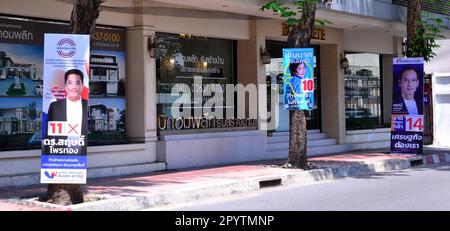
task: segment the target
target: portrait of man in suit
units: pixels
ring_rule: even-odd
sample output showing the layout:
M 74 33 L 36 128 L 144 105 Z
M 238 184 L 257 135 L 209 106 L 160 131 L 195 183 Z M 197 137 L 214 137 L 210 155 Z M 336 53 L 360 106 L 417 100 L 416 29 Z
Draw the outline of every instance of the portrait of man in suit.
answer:
M 395 95 L 393 102 L 393 112 L 395 113 L 404 114 L 419 115 L 423 114 L 423 107 L 422 102 L 419 98 L 421 94 L 416 90 L 420 87 L 420 82 L 417 71 L 413 68 L 405 68 L 400 74 L 400 78 L 398 81 L 398 85 L 400 89 L 400 93 Z
M 87 117 L 88 111 L 88 102 L 80 96 L 83 88 L 83 73 L 77 69 L 72 69 L 65 72 L 64 76 L 65 86 L 66 98 L 62 100 L 58 100 L 50 104 L 47 116 L 47 120 L 49 123 L 53 121 L 67 122 L 67 136 L 50 136 L 46 135 L 45 139 L 61 139 L 76 140 L 83 136 L 86 138 L 88 131 Z M 73 147 L 79 150 L 77 154 L 86 155 L 86 145 L 79 147 Z M 53 155 L 56 153 L 49 153 L 48 147 L 45 154 Z

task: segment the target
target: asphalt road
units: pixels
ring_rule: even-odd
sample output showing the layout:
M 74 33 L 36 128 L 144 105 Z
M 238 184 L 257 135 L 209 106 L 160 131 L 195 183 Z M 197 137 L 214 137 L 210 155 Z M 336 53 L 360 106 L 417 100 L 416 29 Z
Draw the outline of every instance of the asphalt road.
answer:
M 206 210 L 233 211 L 299 211 L 308 210 L 330 211 L 367 210 L 386 211 L 409 210 L 445 210 L 450 211 L 450 164 L 436 166 L 421 166 L 406 170 L 378 174 L 365 177 L 337 180 L 302 186 L 284 186 L 262 189 L 256 192 L 240 194 L 169 206 L 150 209 L 151 210 L 200 211 Z

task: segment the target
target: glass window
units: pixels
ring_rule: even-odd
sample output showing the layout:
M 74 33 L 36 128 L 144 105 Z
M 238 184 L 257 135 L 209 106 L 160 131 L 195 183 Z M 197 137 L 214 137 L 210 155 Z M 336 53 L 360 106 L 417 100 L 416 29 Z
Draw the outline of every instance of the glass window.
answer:
M 8 25 L 3 32 L 9 35 L 0 37 L 0 151 L 9 150 L 37 149 L 41 148 L 41 128 L 43 80 L 44 33 L 67 33 L 69 24 L 40 20 L 30 20 L 0 16 L 0 25 Z M 91 46 L 89 116 L 88 121 L 89 132 L 88 137 L 88 146 L 99 145 L 128 143 L 125 134 L 125 60 L 125 30 L 121 28 L 107 28 L 98 26 L 92 39 Z M 15 28 L 20 28 L 23 36 L 8 36 L 17 33 Z
M 345 95 L 346 117 L 346 126 L 347 130 L 366 129 L 382 127 L 381 94 L 381 79 L 380 54 L 362 53 L 345 54 L 349 62 L 349 67 L 345 71 Z
M 232 111 L 235 115 L 235 110 L 234 103 L 225 102 L 226 96 L 226 84 L 235 84 L 234 49 L 236 43 L 232 40 L 228 40 L 193 36 L 191 35 L 177 34 L 157 33 L 157 46 L 160 50 L 156 73 L 157 77 L 157 93 L 158 97 L 157 112 L 160 134 L 174 132 L 174 130 L 189 130 L 193 127 L 191 122 L 186 121 L 187 118 L 205 116 L 209 118 L 217 117 L 226 118 L 226 111 Z M 170 123 L 162 125 L 167 118 L 175 120 L 179 119 L 180 123 L 182 118 L 184 126 L 179 129 L 173 129 Z M 188 86 L 190 97 L 182 104 L 174 104 L 186 90 L 181 85 Z M 182 117 L 172 114 L 172 109 L 182 112 Z M 205 110 L 205 105 L 211 105 L 211 114 Z M 171 96 L 173 90 L 180 94 L 177 96 Z M 209 128 L 218 126 L 205 126 Z

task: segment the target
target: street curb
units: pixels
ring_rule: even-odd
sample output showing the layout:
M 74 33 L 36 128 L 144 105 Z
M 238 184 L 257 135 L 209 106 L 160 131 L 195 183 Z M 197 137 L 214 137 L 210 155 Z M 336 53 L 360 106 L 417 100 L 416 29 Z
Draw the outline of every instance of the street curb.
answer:
M 437 154 L 429 154 L 424 156 L 423 159 L 423 164 L 433 164 L 446 163 L 450 162 L 450 154 L 446 153 L 441 153 Z
M 32 199 L 23 201 L 19 200 L 10 200 L 10 202 L 53 210 L 68 211 L 132 211 L 178 203 L 190 202 L 198 200 L 235 194 L 256 191 L 264 187 L 264 183 L 269 183 L 283 186 L 294 185 L 298 186 L 312 184 L 316 182 L 347 178 L 348 177 L 357 177 L 366 176 L 381 172 L 406 169 L 411 167 L 411 162 L 422 161 L 422 156 L 416 156 L 403 159 L 393 159 L 356 163 L 351 165 L 310 170 L 309 171 L 286 169 L 286 172 L 266 174 L 268 175 L 236 179 L 218 178 L 212 178 L 212 181 L 208 181 L 199 183 L 189 183 L 182 186 L 174 186 L 163 189 L 156 189 L 147 193 L 123 197 L 109 198 L 105 198 L 95 201 L 69 206 L 61 206 L 42 202 Z
M 347 177 L 356 177 L 370 175 L 376 173 L 410 168 L 412 161 L 422 160 L 422 157 L 413 157 L 406 159 L 392 159 L 381 161 L 375 161 L 371 162 L 338 167 L 311 170 L 309 171 L 288 171 L 282 174 L 275 174 L 255 177 L 251 177 L 244 179 L 231 179 L 217 180 L 213 182 L 203 183 L 193 183 L 183 186 L 183 189 L 171 190 L 157 190 L 144 194 L 132 196 L 108 199 L 64 207 L 66 210 L 77 211 L 128 211 L 137 210 L 166 205 L 177 203 L 187 202 L 214 197 L 222 196 L 246 192 L 256 191 L 260 189 L 260 182 L 274 181 L 281 180 L 280 185 L 305 185 L 320 181 L 346 178 Z

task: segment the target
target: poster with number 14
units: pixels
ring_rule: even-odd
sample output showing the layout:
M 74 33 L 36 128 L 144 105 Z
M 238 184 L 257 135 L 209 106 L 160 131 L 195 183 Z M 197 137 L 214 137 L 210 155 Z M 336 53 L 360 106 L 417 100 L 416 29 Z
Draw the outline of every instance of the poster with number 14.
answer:
M 391 122 L 391 153 L 422 154 L 423 148 L 423 128 L 424 124 L 423 117 L 423 87 L 424 59 L 419 57 L 420 58 L 395 58 L 393 61 L 393 75 L 394 79 L 393 84 L 393 96 Z

